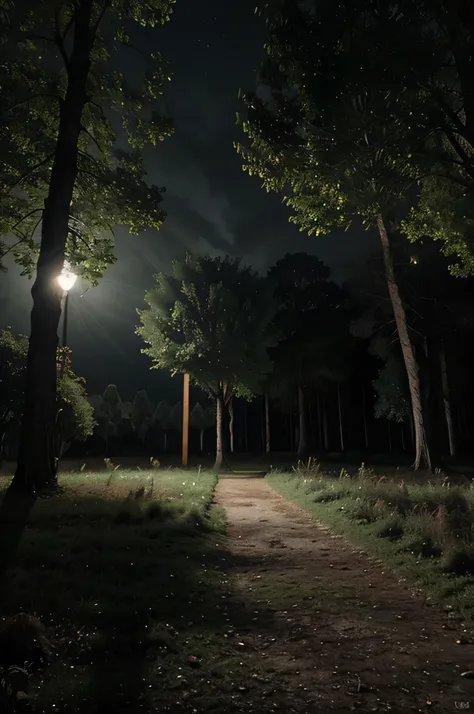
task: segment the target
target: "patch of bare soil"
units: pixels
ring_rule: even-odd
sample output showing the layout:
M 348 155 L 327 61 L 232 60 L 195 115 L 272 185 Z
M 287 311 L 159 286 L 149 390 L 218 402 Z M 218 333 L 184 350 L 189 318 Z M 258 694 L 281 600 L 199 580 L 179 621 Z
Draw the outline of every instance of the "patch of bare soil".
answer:
M 272 683 L 266 695 L 275 711 L 315 714 L 319 712 L 406 712 L 415 711 L 454 712 L 474 709 L 474 681 L 460 674 L 474 668 L 474 649 L 472 644 L 463 644 L 463 624 L 428 602 L 422 593 L 413 591 L 407 584 L 325 527 L 317 523 L 307 514 L 275 493 L 263 478 L 223 478 L 217 487 L 216 500 L 227 511 L 229 560 L 227 570 L 231 597 L 227 605 L 229 622 L 233 620 L 232 599 L 245 600 L 249 621 L 239 623 L 237 637 L 242 639 L 243 659 L 247 643 L 251 643 L 252 659 L 259 656 L 259 678 Z

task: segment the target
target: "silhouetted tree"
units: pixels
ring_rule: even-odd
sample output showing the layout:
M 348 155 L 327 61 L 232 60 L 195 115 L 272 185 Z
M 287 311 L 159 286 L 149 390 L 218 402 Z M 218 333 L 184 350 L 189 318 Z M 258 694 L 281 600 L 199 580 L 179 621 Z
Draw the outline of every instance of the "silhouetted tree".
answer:
M 199 402 L 197 402 L 192 409 L 190 416 L 190 425 L 200 431 L 200 451 L 203 452 L 204 448 L 204 435 L 206 431 L 215 425 L 216 417 L 215 408 L 211 407 L 203 408 Z
M 171 424 L 171 408 L 169 404 L 165 401 L 160 401 L 157 405 L 154 414 L 154 420 L 155 422 L 163 432 L 164 437 L 164 441 L 163 448 L 166 453 L 167 447 L 167 437 Z
M 135 395 L 133 402 L 131 414 L 131 420 L 135 433 L 140 441 L 143 451 L 148 433 L 153 423 L 153 418 L 154 408 L 145 390 L 140 390 Z

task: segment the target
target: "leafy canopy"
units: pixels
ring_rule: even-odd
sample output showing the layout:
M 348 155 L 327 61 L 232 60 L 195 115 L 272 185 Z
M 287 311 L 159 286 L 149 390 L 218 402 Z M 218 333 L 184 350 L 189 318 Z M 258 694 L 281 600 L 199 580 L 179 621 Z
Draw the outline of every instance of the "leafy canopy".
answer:
M 330 279 L 330 270 L 315 256 L 299 253 L 287 254 L 269 269 L 268 276 L 281 307 L 274 319 L 281 341 L 271 352 L 275 365 L 270 381 L 270 390 L 273 396 L 287 397 L 299 386 L 310 386 L 323 387 L 327 382 L 341 381 L 345 374 L 351 346 L 348 320 L 343 308 L 344 292 Z
M 148 346 L 142 351 L 152 358 L 154 368 L 168 369 L 173 373 L 188 372 L 196 383 L 214 397 L 222 394 L 224 387 L 228 398 L 232 393 L 249 398 L 258 388 L 260 383 L 271 370 L 268 348 L 275 344 L 275 336 L 272 331 L 271 324 L 277 305 L 267 281 L 241 265 L 238 259 L 188 256 L 183 262 L 174 261 L 172 275 L 160 274 L 155 277 L 155 287 L 145 295 L 148 308 L 139 312 L 141 324 L 137 330 Z
M 251 140 L 250 147 L 238 147 L 244 158 L 246 171 L 262 176 L 265 188 L 285 191 L 287 204 L 294 209 L 293 219 L 307 232 L 324 233 L 331 227 L 348 227 L 356 215 L 369 227 L 379 212 L 386 213 L 412 242 L 426 236 L 439 240 L 444 254 L 456 258 L 450 270 L 458 276 L 474 272 L 474 213 L 472 197 L 474 190 L 474 89 L 472 85 L 474 16 L 467 3 L 438 0 L 405 0 L 382 2 L 378 0 L 308 0 L 277 0 L 261 9 L 266 16 L 269 36 L 259 92 L 246 95 L 247 115 L 243 125 Z
M 172 73 L 159 52 L 145 50 L 146 44 L 156 46 L 156 27 L 165 23 L 170 17 L 174 0 L 43 0 L 1 0 L 0 82 L 2 98 L 0 105 L 0 145 L 2 156 L 0 171 L 0 236 L 8 236 L 0 245 L 0 268 L 5 268 L 4 258 L 9 252 L 28 276 L 32 276 L 37 255 L 41 221 L 54 156 L 61 110 L 66 91 L 74 79 L 71 75 L 71 49 L 79 15 L 85 5 L 92 4 L 92 20 L 88 30 L 90 68 L 87 85 L 87 100 L 82 115 L 82 129 L 79 141 L 78 175 L 70 211 L 69 230 L 65 258 L 94 285 L 108 264 L 113 262 L 113 227 L 125 224 L 134 235 L 150 228 L 159 228 L 165 216 L 161 207 L 163 189 L 148 184 L 141 149 L 147 145 L 155 145 L 172 133 L 171 123 L 161 112 L 160 98 Z M 151 36 L 143 42 L 146 30 Z
M 319 2 L 300 3 L 281 0 L 277 4 L 278 10 L 268 11 L 267 24 L 268 31 L 267 54 L 261 73 L 258 92 L 245 94 L 246 116 L 240 119 L 251 142 L 236 147 L 244 159 L 244 171 L 261 176 L 265 189 L 283 192 L 286 202 L 293 210 L 292 221 L 300 225 L 302 231 L 318 235 L 335 228 L 347 228 L 357 219 L 368 227 L 374 225 L 380 212 L 393 212 L 405 198 L 407 191 L 416 179 L 418 167 L 410 158 L 409 146 L 419 138 L 390 120 L 399 110 L 402 94 L 398 87 L 386 92 L 353 89 L 354 60 L 348 47 L 354 37 L 346 28 L 353 28 L 356 14 L 348 3 Z
M 61 434 L 63 441 L 70 441 L 74 439 L 84 439 L 92 434 L 95 426 L 94 410 L 87 398 L 84 380 L 76 375 L 71 369 L 70 352 L 68 348 L 59 348 L 57 360 L 58 402 L 60 418 L 59 423 Z M 28 348 L 28 338 L 24 335 L 14 335 L 10 329 L 1 329 L 0 337 L 0 430 L 6 430 L 10 425 L 19 424 L 21 417 L 21 411 L 26 375 L 26 368 Z

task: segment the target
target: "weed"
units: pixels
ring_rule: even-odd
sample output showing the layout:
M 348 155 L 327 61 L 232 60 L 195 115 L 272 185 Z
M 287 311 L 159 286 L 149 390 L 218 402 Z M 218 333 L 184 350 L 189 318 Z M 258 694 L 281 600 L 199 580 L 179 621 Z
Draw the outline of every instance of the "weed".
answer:
M 381 521 L 378 526 L 376 533 L 378 537 L 382 538 L 386 538 L 392 540 L 396 540 L 401 538 L 403 534 L 404 530 L 404 525 L 402 521 L 399 517 L 391 517 L 391 518 Z
M 294 466 L 292 467 L 294 472 L 297 476 L 317 476 L 321 475 L 321 471 L 320 464 L 311 457 L 309 457 L 307 463 L 299 460 L 296 467 Z

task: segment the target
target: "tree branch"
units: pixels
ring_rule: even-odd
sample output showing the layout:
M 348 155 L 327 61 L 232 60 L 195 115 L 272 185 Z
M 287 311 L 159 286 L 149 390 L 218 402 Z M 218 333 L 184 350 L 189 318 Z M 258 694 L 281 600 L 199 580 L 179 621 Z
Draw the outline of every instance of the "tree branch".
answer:
M 446 132 L 447 137 L 451 144 L 453 148 L 462 161 L 463 167 L 468 174 L 472 178 L 474 178 L 474 166 L 473 161 L 466 152 L 461 145 L 455 135 L 453 131 L 447 129 Z
M 95 138 L 88 130 L 87 128 L 82 125 L 81 126 L 81 131 L 83 131 L 92 141 L 101 154 L 104 155 L 104 152 Z
M 62 96 L 51 93 L 39 93 L 10 107 L 8 107 L 7 111 L 12 111 L 17 108 L 24 105 L 29 103 L 35 99 L 41 97 L 47 97 L 56 99 L 58 102 L 62 102 Z
M 18 226 L 28 218 L 33 215 L 39 211 L 43 212 L 43 208 L 38 208 L 31 211 L 21 218 L 10 230 L 10 232 L 14 231 Z
M 44 159 L 32 168 L 25 174 L 18 179 L 9 190 L 9 194 L 21 183 L 30 176 L 37 170 L 43 166 L 53 158 L 54 154 L 50 154 Z
M 86 97 L 86 103 L 90 104 L 100 111 L 99 112 L 101 118 L 104 123 L 105 124 L 109 125 L 109 122 L 105 114 L 101 105 L 94 101 L 89 97 Z

